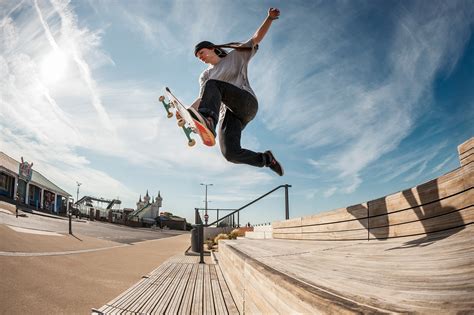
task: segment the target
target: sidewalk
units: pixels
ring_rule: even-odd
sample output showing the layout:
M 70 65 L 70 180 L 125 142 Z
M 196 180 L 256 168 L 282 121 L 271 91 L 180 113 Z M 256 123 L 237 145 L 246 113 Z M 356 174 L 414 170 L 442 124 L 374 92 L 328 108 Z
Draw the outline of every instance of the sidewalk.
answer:
M 104 304 L 121 293 L 157 267 L 168 258 L 177 254 L 183 254 L 190 244 L 189 234 L 141 242 L 128 245 L 81 235 L 43 235 L 20 233 L 4 225 L 0 225 L 0 251 L 30 253 L 30 256 L 0 256 L 0 297 L 1 313 L 12 314 L 34 313 L 39 314 L 90 314 L 91 309 Z
M 27 213 L 57 219 L 64 220 L 68 220 L 70 219 L 66 216 L 61 216 L 40 211 L 28 209 L 22 209 L 20 205 L 19 210 L 19 214 L 23 214 Z M 7 203 L 3 201 L 0 201 L 0 210 L 6 213 L 8 212 L 15 216 L 15 209 L 16 209 L 15 205 Z M 85 222 L 85 220 L 80 219 L 76 219 L 73 215 L 72 220 L 76 222 Z

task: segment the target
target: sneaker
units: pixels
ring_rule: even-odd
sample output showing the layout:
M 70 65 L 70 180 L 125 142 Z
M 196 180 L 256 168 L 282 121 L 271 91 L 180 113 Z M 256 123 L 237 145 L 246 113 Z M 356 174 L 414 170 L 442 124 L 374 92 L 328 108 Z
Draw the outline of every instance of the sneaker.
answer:
M 212 146 L 215 145 L 215 138 L 216 136 L 214 120 L 210 117 L 205 117 L 196 110 L 194 108 L 190 107 L 188 111 L 195 122 L 195 124 L 202 139 L 204 144 L 208 146 Z
M 188 111 L 192 117 L 194 119 L 198 121 L 211 131 L 214 136 L 216 136 L 215 127 L 215 125 L 213 119 L 210 117 L 205 117 L 195 109 L 191 107 L 187 109 L 189 110 Z
M 283 168 L 279 162 L 278 162 L 274 156 L 271 151 L 265 151 L 264 153 L 266 157 L 266 166 L 268 167 L 280 176 L 283 176 L 284 172 Z

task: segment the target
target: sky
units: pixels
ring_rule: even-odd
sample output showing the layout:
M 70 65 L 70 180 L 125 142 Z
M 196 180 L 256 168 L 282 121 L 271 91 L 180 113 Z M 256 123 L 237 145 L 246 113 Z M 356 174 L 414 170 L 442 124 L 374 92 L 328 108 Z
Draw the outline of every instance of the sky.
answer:
M 250 1 L 229 0 L 215 1 L 35 0 L 1 0 L 0 5 L 0 150 L 18 160 L 22 157 L 33 164 L 34 168 L 75 197 L 78 182 L 82 183 L 79 194 L 121 199 L 124 207 L 135 208 L 137 200 L 147 192 L 155 198 L 159 191 L 163 199 L 163 210 L 185 217 L 194 224 L 194 207 L 204 207 L 205 184 L 213 184 L 208 189 L 209 208 L 236 209 L 282 184 L 290 184 L 290 217 L 310 215 L 367 201 L 418 185 L 459 167 L 457 146 L 474 135 L 474 3 L 470 1 Z M 261 152 L 270 149 L 285 168 L 285 176 L 279 177 L 268 169 L 228 163 L 223 157 L 218 146 L 210 148 L 199 143 L 191 149 L 174 119 L 168 119 L 158 100 L 167 85 L 185 104 L 191 104 L 199 94 L 199 74 L 208 67 L 193 56 L 194 45 L 203 40 L 221 43 L 249 40 L 262 23 L 270 7 L 280 8 L 281 16 L 271 26 L 249 66 L 249 81 L 258 98 L 260 111 L 242 135 L 242 147 Z M 241 212 L 241 223 L 257 224 L 284 219 L 284 191 L 280 190 Z

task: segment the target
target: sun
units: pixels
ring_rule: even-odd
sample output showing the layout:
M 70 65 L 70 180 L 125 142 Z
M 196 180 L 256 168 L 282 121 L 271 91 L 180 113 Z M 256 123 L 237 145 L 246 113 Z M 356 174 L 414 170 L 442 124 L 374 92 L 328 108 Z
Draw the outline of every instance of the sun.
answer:
M 58 48 L 56 48 L 50 52 L 45 56 L 41 62 L 41 76 L 43 80 L 46 84 L 52 84 L 56 83 L 60 80 L 65 76 L 68 65 L 68 59 L 65 53 Z

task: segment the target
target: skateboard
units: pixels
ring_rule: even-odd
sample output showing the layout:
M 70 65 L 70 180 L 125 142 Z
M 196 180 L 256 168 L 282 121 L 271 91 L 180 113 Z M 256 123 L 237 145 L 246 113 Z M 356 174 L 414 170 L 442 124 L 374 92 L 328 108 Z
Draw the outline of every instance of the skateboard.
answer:
M 186 108 L 173 94 L 167 86 L 165 89 L 165 95 L 160 96 L 159 100 L 163 105 L 167 113 L 168 118 L 173 118 L 173 109 L 176 115 L 178 126 L 181 127 L 188 140 L 188 146 L 194 146 L 196 142 L 191 136 L 192 133 L 196 133 L 201 137 L 203 144 L 208 146 L 212 146 L 216 143 L 214 137 L 205 132 L 206 128 L 202 123 L 197 120 L 193 118 Z

